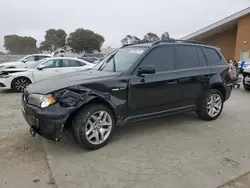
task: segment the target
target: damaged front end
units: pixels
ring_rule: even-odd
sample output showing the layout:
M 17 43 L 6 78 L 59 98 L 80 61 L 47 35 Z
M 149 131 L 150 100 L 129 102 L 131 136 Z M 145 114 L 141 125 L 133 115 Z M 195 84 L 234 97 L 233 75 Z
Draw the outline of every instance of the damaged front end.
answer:
M 25 119 L 30 126 L 30 132 L 33 137 L 36 133 L 50 140 L 59 141 L 62 135 L 63 130 L 71 114 L 73 113 L 82 106 L 92 100 L 98 97 L 101 98 L 109 98 L 109 93 L 105 94 L 94 91 L 87 88 L 83 86 L 74 86 L 51 93 L 51 96 L 55 99 L 55 103 L 46 107 L 41 107 L 40 103 L 36 101 L 33 96 L 26 91 L 24 92 L 22 102 L 22 109 L 23 115 Z

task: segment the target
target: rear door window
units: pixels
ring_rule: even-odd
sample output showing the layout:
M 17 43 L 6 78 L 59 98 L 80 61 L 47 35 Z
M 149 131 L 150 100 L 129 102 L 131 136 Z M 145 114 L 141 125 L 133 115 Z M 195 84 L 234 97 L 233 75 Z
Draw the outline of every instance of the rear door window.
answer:
M 198 67 L 198 59 L 197 48 L 193 46 L 189 46 L 187 45 L 183 46 L 179 45 L 175 47 L 175 70 L 184 69 L 194 68 Z
M 57 59 L 51 59 L 53 60 L 49 60 L 44 63 L 43 62 L 44 69 L 47 68 L 45 69 L 52 68 L 57 68 L 62 67 L 61 64 L 62 66 L 62 61 Z
M 63 67 L 79 67 L 85 65 L 87 65 L 76 60 L 64 59 L 63 60 Z
M 30 56 L 24 59 L 27 63 L 28 62 L 35 61 L 35 56 Z
M 36 56 L 36 60 L 37 59 L 36 61 L 40 60 L 46 58 L 50 57 L 48 56 Z
M 174 47 L 172 46 L 161 46 L 154 49 L 145 57 L 140 65 L 140 66 L 149 65 L 154 65 L 157 73 L 158 72 L 170 71 L 174 69 Z
M 217 52 L 216 50 L 209 48 L 205 48 L 205 47 L 202 49 L 205 55 L 208 65 L 217 65 L 221 64 L 221 57 Z
M 199 67 L 206 67 L 207 65 L 207 63 L 204 55 L 201 49 L 199 48 L 197 48 L 199 63 Z

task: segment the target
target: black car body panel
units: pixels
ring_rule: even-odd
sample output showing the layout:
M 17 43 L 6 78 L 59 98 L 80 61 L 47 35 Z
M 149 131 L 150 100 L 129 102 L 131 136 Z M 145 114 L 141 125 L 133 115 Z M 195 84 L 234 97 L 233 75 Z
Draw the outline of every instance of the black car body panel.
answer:
M 120 74 L 121 73 L 108 72 L 92 70 L 84 70 L 86 71 L 77 72 L 53 77 L 53 79 L 48 79 L 37 82 L 30 85 L 27 89 L 30 93 L 36 93 L 47 94 L 53 91 L 57 91 L 57 90 L 66 88 L 71 86 L 84 85 L 91 83 L 97 83 L 100 81 L 108 80 L 112 80 L 119 76 Z M 100 82 L 101 85 L 104 84 Z
M 45 137 L 52 140 L 60 140 L 62 132 L 65 125 L 78 109 L 91 102 L 100 102 L 106 104 L 113 112 L 118 126 L 130 122 L 182 112 L 196 109 L 197 104 L 207 89 L 215 87 L 220 90 L 223 95 L 225 102 L 230 96 L 232 88 L 228 74 L 228 68 L 223 57 L 219 52 L 221 64 L 211 66 L 206 64 L 203 66 L 198 66 L 194 68 L 189 68 L 157 72 L 153 74 L 149 74 L 139 75 L 138 73 L 141 67 L 141 62 L 143 62 L 155 48 L 171 45 L 175 47 L 180 44 L 161 44 L 157 45 L 147 44 L 142 44 L 138 45 L 134 45 L 133 48 L 143 48 L 144 50 L 140 56 L 126 71 L 120 72 L 93 70 L 79 72 L 56 77 L 35 83 L 28 86 L 25 91 L 22 102 L 24 116 L 29 125 L 40 134 Z M 33 93 L 44 94 L 50 94 L 56 99 L 57 103 L 44 109 L 39 107 L 28 104 L 25 99 L 26 95 L 28 96 Z M 205 48 L 206 46 L 202 45 L 198 45 L 199 48 Z M 198 46 L 191 44 L 187 44 L 193 47 Z M 208 47 L 217 51 L 219 49 Z M 31 116 L 33 121 L 29 120 L 29 116 Z M 202 61 L 207 61 L 204 56 Z M 124 48 L 131 48 L 129 46 Z

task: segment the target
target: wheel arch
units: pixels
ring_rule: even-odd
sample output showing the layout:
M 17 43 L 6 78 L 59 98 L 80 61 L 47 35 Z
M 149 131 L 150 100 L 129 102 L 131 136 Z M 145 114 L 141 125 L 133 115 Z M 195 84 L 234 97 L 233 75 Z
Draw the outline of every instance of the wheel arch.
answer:
M 219 83 L 214 83 L 210 85 L 209 85 L 207 89 L 215 89 L 221 92 L 221 93 L 223 97 L 224 102 L 226 98 L 226 90 L 223 84 Z
M 29 80 L 30 82 L 31 83 L 32 83 L 31 79 L 25 76 L 18 76 L 14 78 L 13 77 L 13 81 L 12 79 L 10 86 L 11 85 L 12 90 L 13 88 L 14 81 L 16 81 L 18 79 L 24 78 Z
M 115 107 L 112 103 L 101 97 L 97 96 L 93 97 L 91 97 L 83 103 L 78 107 L 71 112 L 67 118 L 65 122 L 65 124 L 64 128 L 66 129 L 71 128 L 72 124 L 72 121 L 73 119 L 76 115 L 84 106 L 92 104 L 102 104 L 108 107 L 112 112 L 115 120 L 115 125 L 117 121 L 116 111 L 115 113 Z

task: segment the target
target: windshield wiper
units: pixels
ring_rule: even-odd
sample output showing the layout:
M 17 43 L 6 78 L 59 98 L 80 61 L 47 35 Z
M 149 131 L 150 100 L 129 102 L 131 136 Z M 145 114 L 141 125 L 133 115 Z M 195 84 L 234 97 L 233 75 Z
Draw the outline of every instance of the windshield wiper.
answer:
M 114 59 L 115 54 L 112 55 L 104 62 L 103 63 L 98 69 L 98 71 L 100 71 L 105 67 L 108 62 L 109 64 L 109 62 L 113 57 Z

